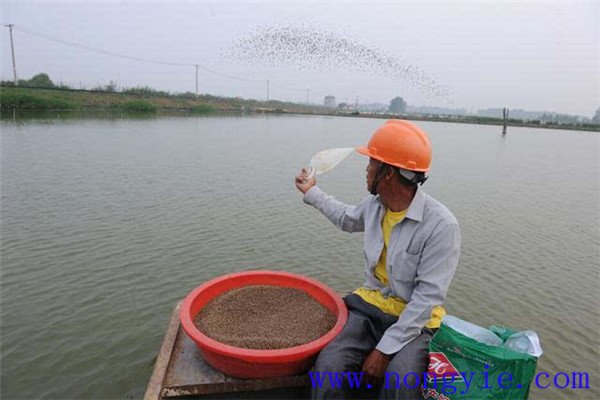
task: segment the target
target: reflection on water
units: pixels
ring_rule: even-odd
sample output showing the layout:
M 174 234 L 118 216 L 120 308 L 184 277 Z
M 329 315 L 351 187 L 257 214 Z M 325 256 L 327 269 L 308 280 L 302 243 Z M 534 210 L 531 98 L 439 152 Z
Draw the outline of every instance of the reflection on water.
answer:
M 0 116 L 0 120 L 17 124 L 29 124 L 35 121 L 53 122 L 79 120 L 108 120 L 155 119 L 167 117 L 180 117 L 185 116 L 202 117 L 204 114 L 196 112 L 192 110 L 159 110 L 155 112 L 145 112 L 125 111 L 106 109 L 54 110 L 8 110 L 2 109 Z M 205 114 L 207 115 L 217 115 L 224 118 L 228 117 L 239 117 L 241 114 L 233 111 L 223 112 L 215 111 Z
M 142 397 L 173 305 L 195 286 L 208 279 L 228 272 L 259 268 L 287 270 L 315 277 L 343 293 L 362 283 L 362 235 L 339 232 L 312 208 L 303 204 L 293 184 L 294 174 L 320 149 L 363 145 L 382 120 L 294 116 L 202 116 L 163 115 L 134 119 L 103 113 L 84 118 L 79 112 L 30 118 L 2 119 L 1 303 L 2 398 L 105 398 Z M 461 262 L 448 296 L 448 312 L 482 326 L 497 324 L 538 332 L 545 352 L 538 365 L 540 371 L 589 371 L 592 390 L 532 389 L 531 398 L 599 398 L 598 383 L 599 273 L 599 136 L 595 133 L 510 128 L 504 137 L 497 127 L 421 122 L 432 138 L 434 149 L 433 171 L 424 189 L 447 205 L 460 221 L 463 238 Z M 319 185 L 345 202 L 358 203 L 367 193 L 364 182 L 365 158 L 353 154 L 334 170 L 319 178 Z

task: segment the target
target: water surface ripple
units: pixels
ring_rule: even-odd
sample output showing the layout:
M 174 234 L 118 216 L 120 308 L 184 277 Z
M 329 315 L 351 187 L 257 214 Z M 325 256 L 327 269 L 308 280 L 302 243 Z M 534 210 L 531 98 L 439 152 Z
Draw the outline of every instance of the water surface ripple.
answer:
M 2 121 L 1 202 L 1 397 L 10 398 L 141 398 L 172 309 L 177 302 L 202 281 L 230 272 L 260 268 L 285 270 L 313 276 L 343 293 L 360 285 L 362 277 L 362 235 L 341 233 L 310 207 L 303 205 L 293 185 L 293 175 L 316 152 L 325 148 L 364 144 L 381 120 L 346 118 L 290 116 L 165 117 L 150 119 L 61 119 Z M 594 133 L 511 128 L 503 138 L 498 127 L 422 122 L 434 144 L 433 172 L 424 189 L 452 209 L 462 226 L 463 244 L 460 266 L 449 293 L 447 309 L 452 314 L 484 326 L 495 324 L 538 331 L 545 352 L 538 364 L 538 371 L 588 371 L 592 388 L 588 390 L 532 389 L 531 399 L 600 399 L 598 372 L 600 315 L 599 282 L 600 239 L 599 136 Z M 359 202 L 366 194 L 364 179 L 365 159 L 355 154 L 318 182 L 325 190 L 346 202 Z

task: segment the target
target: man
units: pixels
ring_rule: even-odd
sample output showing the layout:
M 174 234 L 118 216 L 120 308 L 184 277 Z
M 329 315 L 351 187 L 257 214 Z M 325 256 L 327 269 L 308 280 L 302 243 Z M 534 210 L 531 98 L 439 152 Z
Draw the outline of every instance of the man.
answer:
M 349 206 L 325 194 L 316 184 L 316 180 L 303 170 L 296 178 L 296 186 L 304 195 L 304 202 L 315 207 L 342 230 L 350 232 L 364 232 L 364 252 L 366 260 L 366 279 L 363 286 L 344 298 L 349 310 L 349 318 L 342 332 L 320 354 L 315 365 L 315 372 L 364 372 L 361 387 L 378 391 L 379 398 L 420 399 L 420 388 L 428 363 L 428 343 L 445 313 L 443 306 L 448 288 L 456 270 L 460 248 L 460 231 L 456 219 L 446 207 L 423 192 L 419 186 L 425 182 L 431 161 L 431 147 L 427 135 L 414 124 L 403 120 L 390 120 L 374 133 L 367 146 L 356 148 L 357 152 L 370 157 L 367 169 L 367 187 L 370 193 L 358 206 Z M 322 387 L 313 387 L 313 399 L 344 398 L 352 394 L 327 380 Z

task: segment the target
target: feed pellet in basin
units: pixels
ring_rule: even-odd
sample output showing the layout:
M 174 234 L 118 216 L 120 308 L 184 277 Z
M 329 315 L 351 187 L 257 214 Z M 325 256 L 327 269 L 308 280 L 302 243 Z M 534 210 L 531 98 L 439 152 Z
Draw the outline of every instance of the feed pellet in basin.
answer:
M 265 350 L 288 348 L 308 343 L 324 335 L 335 325 L 336 316 L 310 295 L 298 289 L 268 285 L 250 285 L 228 291 L 209 301 L 199 312 L 194 321 L 197 328 L 207 336 L 222 343 L 237 347 Z

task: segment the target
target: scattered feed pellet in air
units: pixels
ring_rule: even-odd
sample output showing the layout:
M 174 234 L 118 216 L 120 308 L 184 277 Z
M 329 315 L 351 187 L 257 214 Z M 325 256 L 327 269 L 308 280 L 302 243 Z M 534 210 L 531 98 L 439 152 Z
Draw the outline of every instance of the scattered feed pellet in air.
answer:
M 421 68 L 404 60 L 402 56 L 392 54 L 359 40 L 307 23 L 285 24 L 258 27 L 251 33 L 236 40 L 225 55 L 226 59 L 241 61 L 251 65 L 288 66 L 299 69 L 310 69 L 315 71 L 330 70 L 342 71 L 349 70 L 406 82 L 417 88 L 426 96 L 448 98 L 449 94 L 448 90 L 437 82 L 431 75 Z

